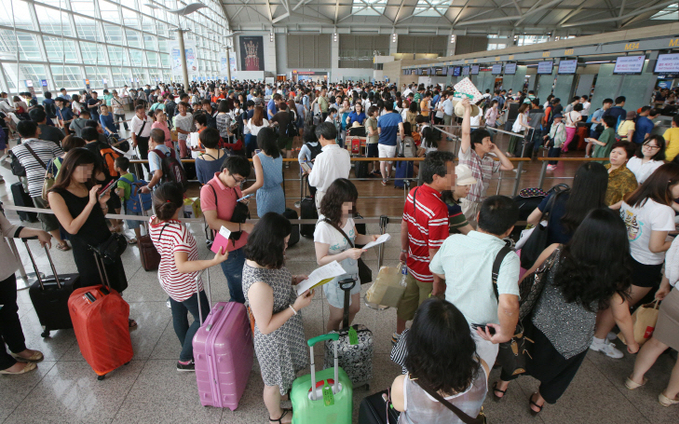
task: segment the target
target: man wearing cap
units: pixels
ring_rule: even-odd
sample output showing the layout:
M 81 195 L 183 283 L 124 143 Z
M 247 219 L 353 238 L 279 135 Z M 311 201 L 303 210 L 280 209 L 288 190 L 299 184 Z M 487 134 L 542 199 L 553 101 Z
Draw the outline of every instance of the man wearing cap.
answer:
M 447 190 L 442 193 L 442 199 L 448 208 L 449 222 L 449 229 L 450 233 L 460 233 L 465 235 L 474 229 L 469 223 L 463 213 L 460 203 L 463 198 L 467 197 L 472 186 L 476 184 L 477 180 L 473 176 L 469 167 L 465 165 L 458 165 L 455 167 L 456 183 L 453 190 Z

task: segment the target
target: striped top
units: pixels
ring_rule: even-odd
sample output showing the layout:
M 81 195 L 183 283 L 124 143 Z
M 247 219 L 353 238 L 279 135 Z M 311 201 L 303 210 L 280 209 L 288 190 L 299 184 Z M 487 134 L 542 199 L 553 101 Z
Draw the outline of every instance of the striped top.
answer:
M 433 283 L 434 279 L 429 267 L 429 249 L 439 249 L 449 235 L 448 218 L 448 209 L 445 203 L 440 199 L 441 193 L 426 185 L 422 185 L 412 189 L 408 195 L 407 200 L 404 206 L 403 217 L 408 226 L 408 253 L 407 264 L 408 270 L 415 279 L 421 282 L 428 282 Z M 413 196 L 415 195 L 417 210 L 414 210 Z
M 188 260 L 198 260 L 198 253 L 196 240 L 185 225 L 175 220 L 163 221 L 157 220 L 154 214 L 149 221 L 151 238 L 161 258 L 159 266 L 158 277 L 161 286 L 172 299 L 178 302 L 182 302 L 190 298 L 196 291 L 196 284 L 195 280 L 199 272 L 187 273 L 182 273 L 177 270 L 174 256 L 175 252 L 184 252 L 188 254 Z M 198 280 L 199 289 L 203 290 L 202 280 Z
M 63 154 L 62 150 L 55 142 L 41 140 L 34 138 L 24 139 L 21 144 L 16 146 L 11 149 L 12 153 L 16 156 L 25 169 L 28 182 L 29 195 L 34 198 L 42 196 L 42 189 L 45 178 L 45 169 L 26 147 L 27 144 L 43 162 L 47 166 L 49 166 L 49 161 Z

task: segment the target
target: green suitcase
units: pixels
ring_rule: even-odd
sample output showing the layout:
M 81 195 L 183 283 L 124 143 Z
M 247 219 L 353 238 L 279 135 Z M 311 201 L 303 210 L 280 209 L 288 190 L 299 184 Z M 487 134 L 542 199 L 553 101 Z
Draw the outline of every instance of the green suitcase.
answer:
M 322 335 L 311 339 L 306 343 L 310 346 L 311 374 L 297 378 L 293 383 L 290 397 L 294 413 L 292 424 L 351 424 L 352 420 L 353 402 L 352 396 L 353 390 L 351 381 L 344 370 L 338 366 L 337 343 L 334 344 L 334 369 L 328 368 L 316 373 L 314 359 L 313 347 L 316 343 L 327 340 L 337 341 L 339 337 L 338 333 Z M 315 389 L 312 393 L 312 381 Z

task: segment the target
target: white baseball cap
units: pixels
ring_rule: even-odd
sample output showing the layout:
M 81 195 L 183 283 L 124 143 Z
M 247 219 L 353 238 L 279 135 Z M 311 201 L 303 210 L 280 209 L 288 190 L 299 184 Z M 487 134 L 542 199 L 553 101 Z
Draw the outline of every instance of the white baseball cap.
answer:
M 477 183 L 477 180 L 473 176 L 470 168 L 466 165 L 461 165 L 455 166 L 456 181 L 456 185 L 462 186 L 473 185 Z

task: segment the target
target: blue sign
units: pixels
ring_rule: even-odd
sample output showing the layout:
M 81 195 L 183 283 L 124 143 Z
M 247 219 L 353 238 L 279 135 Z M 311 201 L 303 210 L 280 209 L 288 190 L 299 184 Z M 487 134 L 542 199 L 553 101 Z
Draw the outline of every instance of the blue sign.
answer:
M 41 82 L 42 87 L 47 87 L 48 83 L 47 85 L 47 81 L 46 79 L 42 79 Z

